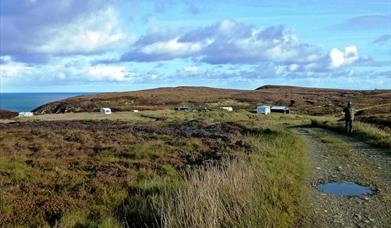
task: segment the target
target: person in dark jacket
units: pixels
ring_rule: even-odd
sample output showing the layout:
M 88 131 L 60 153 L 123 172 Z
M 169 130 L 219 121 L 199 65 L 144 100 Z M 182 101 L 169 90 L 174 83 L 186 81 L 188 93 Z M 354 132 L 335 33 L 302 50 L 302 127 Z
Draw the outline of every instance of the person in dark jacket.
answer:
M 350 135 L 352 132 L 352 124 L 354 116 L 352 105 L 352 103 L 350 100 L 347 105 L 347 107 L 345 107 L 343 111 L 345 116 L 345 131 L 347 135 Z

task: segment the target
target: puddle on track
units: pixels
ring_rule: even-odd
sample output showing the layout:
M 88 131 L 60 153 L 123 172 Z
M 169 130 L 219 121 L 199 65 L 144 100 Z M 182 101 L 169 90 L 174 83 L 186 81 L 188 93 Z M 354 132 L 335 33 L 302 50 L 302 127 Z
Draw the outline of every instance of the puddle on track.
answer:
M 318 190 L 322 192 L 334 195 L 341 196 L 356 196 L 373 194 L 374 192 L 372 188 L 360 185 L 355 183 L 349 182 L 333 182 L 329 183 L 319 184 L 317 187 Z

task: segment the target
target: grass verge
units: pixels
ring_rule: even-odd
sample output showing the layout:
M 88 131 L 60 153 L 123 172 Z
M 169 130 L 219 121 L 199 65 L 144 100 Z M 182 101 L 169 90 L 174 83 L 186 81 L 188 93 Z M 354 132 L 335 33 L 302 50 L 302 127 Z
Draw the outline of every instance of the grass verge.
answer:
M 353 131 L 352 136 L 361 140 L 371 145 L 382 148 L 391 148 L 391 134 L 386 131 L 369 124 L 356 121 L 353 124 Z M 316 119 L 312 119 L 311 125 L 315 127 L 320 127 L 324 128 L 344 134 L 345 133 L 344 122 L 338 121 L 336 119 L 326 118 L 320 118 Z M 390 153 L 391 155 L 391 150 Z

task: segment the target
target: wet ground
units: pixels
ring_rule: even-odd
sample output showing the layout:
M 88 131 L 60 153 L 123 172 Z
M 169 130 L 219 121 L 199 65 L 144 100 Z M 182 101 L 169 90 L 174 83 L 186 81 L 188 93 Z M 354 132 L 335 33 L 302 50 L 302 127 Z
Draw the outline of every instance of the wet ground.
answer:
M 372 188 L 358 184 L 349 182 L 333 182 L 329 183 L 319 184 L 317 187 L 318 190 L 325 193 L 338 196 L 357 196 L 370 195 L 375 194 L 375 192 Z
M 384 150 L 374 148 L 350 138 L 330 132 L 326 130 L 313 128 L 300 128 L 293 131 L 302 136 L 308 146 L 310 158 L 310 176 L 307 181 L 308 187 L 309 215 L 307 227 L 391 227 L 391 156 L 387 156 Z M 367 187 L 367 189 L 373 190 L 372 194 L 366 194 L 350 196 L 342 196 L 338 194 L 332 194 L 319 191 L 319 185 L 330 183 L 352 183 Z M 318 135 L 324 135 L 332 139 L 338 139 L 333 143 L 327 142 L 327 140 L 322 140 Z M 330 190 L 335 190 L 335 184 Z M 341 193 L 341 188 L 337 192 Z

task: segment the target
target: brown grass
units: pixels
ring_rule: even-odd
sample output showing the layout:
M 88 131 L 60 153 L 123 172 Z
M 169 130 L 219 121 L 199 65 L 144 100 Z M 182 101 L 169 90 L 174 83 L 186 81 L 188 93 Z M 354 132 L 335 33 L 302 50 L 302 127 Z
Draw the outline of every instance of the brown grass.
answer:
M 176 189 L 165 194 L 170 194 L 167 198 L 163 198 L 161 213 L 163 214 L 162 219 L 162 223 L 166 227 L 257 227 L 261 224 L 268 223 L 261 217 L 259 212 L 265 202 L 262 202 L 262 194 L 264 182 L 261 172 L 255 165 L 251 165 L 244 163 L 229 163 L 227 167 L 223 168 L 215 167 L 209 167 L 207 171 L 199 171 L 188 173 L 183 184 L 186 189 Z
M 8 119 L 13 118 L 19 115 L 18 114 L 17 112 L 14 112 L 6 110 L 0 110 L 0 119 Z
M 257 90 L 240 90 L 222 89 L 203 87 L 189 87 L 161 88 L 131 92 L 111 93 L 87 95 L 71 98 L 46 105 L 36 109 L 35 112 L 40 113 L 86 112 L 96 112 L 102 107 L 111 107 L 113 111 L 129 111 L 133 109 L 148 110 L 172 109 L 178 105 L 191 105 L 196 106 L 200 104 L 208 104 L 210 108 L 226 105 L 233 106 L 235 109 L 240 108 L 252 110 L 259 104 L 279 104 L 288 105 L 293 112 L 304 114 L 308 114 L 321 115 L 340 112 L 348 100 L 352 100 L 356 109 L 360 109 L 365 108 L 374 104 L 384 104 L 388 102 L 391 96 L 391 90 L 354 91 L 350 90 L 324 89 L 304 88 L 298 87 L 270 86 L 268 87 L 263 87 Z

